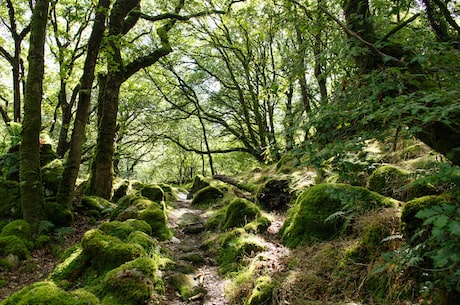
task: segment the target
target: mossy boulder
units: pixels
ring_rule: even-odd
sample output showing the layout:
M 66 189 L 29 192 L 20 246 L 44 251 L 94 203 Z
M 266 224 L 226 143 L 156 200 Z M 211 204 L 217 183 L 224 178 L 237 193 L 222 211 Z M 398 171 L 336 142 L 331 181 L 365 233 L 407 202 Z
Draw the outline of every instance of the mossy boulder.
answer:
M 55 159 L 50 162 L 44 166 L 41 170 L 42 176 L 42 182 L 43 184 L 45 197 L 51 197 L 56 196 L 60 182 L 61 182 L 64 169 L 63 162 L 59 159 Z
M 141 190 L 141 195 L 145 197 L 154 202 L 161 202 L 165 200 L 165 194 L 163 190 L 159 185 L 153 184 L 147 184 L 149 185 L 144 185 L 142 189 Z
M 443 196 L 425 196 L 423 197 L 417 198 L 409 201 L 404 204 L 401 214 L 401 223 L 402 229 L 407 238 L 411 239 L 410 238 L 421 228 L 424 221 L 416 217 L 416 214 L 420 211 L 431 207 L 437 205 L 451 204 L 447 197 Z
M 225 274 L 230 272 L 237 271 L 243 266 L 243 262 L 245 258 L 253 256 L 265 249 L 264 243 L 255 235 L 247 233 L 244 229 L 238 228 L 223 234 L 220 239 L 217 260 L 219 264 L 219 268 L 218 269 L 220 273 Z
M 125 263 L 117 268 L 110 271 L 105 275 L 98 290 L 100 295 L 102 296 L 102 304 L 117 304 L 132 305 L 145 304 L 150 300 L 153 293 L 155 293 L 155 288 L 161 281 L 157 274 L 158 269 L 158 265 L 155 259 L 146 257 L 140 257 L 136 259 Z M 108 303 L 108 300 L 114 300 L 116 303 Z
M 97 215 L 102 216 L 106 216 L 114 210 L 116 209 L 117 205 L 116 205 L 109 201 L 103 198 L 96 196 L 84 196 L 81 201 L 81 205 L 86 209 L 91 211 L 95 211 Z
M 216 202 L 224 196 L 224 194 L 222 190 L 216 187 L 212 186 L 206 186 L 198 191 L 194 196 L 192 201 L 192 205 L 199 206 L 207 206 L 215 204 Z
M 172 237 L 173 233 L 168 229 L 166 216 L 164 211 L 157 206 L 153 205 L 139 212 L 138 218 L 144 221 L 149 224 L 152 229 L 152 236 L 159 238 L 161 240 L 167 240 Z
M 384 165 L 376 169 L 370 176 L 368 182 L 368 188 L 371 190 L 388 197 L 394 198 L 400 200 L 406 200 L 408 197 L 408 190 L 407 186 L 411 181 L 411 175 L 408 171 L 392 166 L 388 165 Z
M 287 246 L 294 247 L 302 243 L 309 242 L 316 240 L 329 240 L 334 238 L 344 231 L 344 219 L 341 217 L 330 217 L 333 215 L 348 214 L 346 213 L 360 214 L 367 210 L 394 205 L 394 201 L 379 194 L 362 187 L 340 184 L 324 183 L 312 187 L 304 191 L 297 199 L 294 206 L 288 212 L 287 218 L 280 231 L 282 239 Z
M 38 282 L 26 287 L 9 297 L 0 304 L 5 305 L 85 305 L 90 304 L 95 305 L 99 305 L 99 299 L 91 293 L 82 289 L 79 289 L 73 292 L 68 292 L 57 286 L 54 282 L 48 281 L 41 281 L 43 282 Z
M 225 217 L 223 221 L 222 229 L 226 229 L 245 226 L 248 223 L 252 221 L 261 216 L 261 212 L 259 208 L 253 203 L 245 199 L 241 198 L 236 198 L 227 206 L 226 210 Z
M 188 199 L 190 199 L 200 190 L 208 186 L 210 186 L 210 182 L 204 177 L 200 175 L 196 175 L 194 179 L 188 195 Z
M 263 208 L 269 211 L 280 210 L 286 210 L 290 201 L 292 197 L 290 191 L 289 184 L 289 180 L 269 180 L 262 185 L 257 192 L 256 197 L 256 202 Z
M 123 197 L 127 195 L 130 187 L 130 182 L 127 180 L 122 180 L 124 181 L 119 182 L 115 187 L 112 198 L 111 199 L 112 202 L 116 202 L 122 198 Z
M 167 281 L 169 285 L 175 289 L 179 294 L 182 300 L 185 301 L 194 296 L 200 294 L 206 294 L 206 289 L 199 287 L 191 275 L 187 274 L 179 273 L 175 273 L 170 276 Z
M 29 223 L 24 220 L 20 219 L 11 222 L 4 226 L 1 231 L 0 236 L 10 236 L 14 235 L 20 238 L 21 239 L 27 240 L 31 240 L 31 228 Z
M 45 213 L 48 220 L 58 227 L 66 227 L 70 226 L 73 222 L 73 215 L 72 211 L 68 209 L 65 205 L 57 203 L 51 200 L 46 200 L 44 206 Z
M 123 222 L 117 221 L 106 222 L 100 225 L 98 229 L 108 235 L 114 236 L 118 238 L 123 241 L 126 241 L 128 235 L 135 231 L 140 231 L 145 233 L 149 235 L 152 234 L 152 229 L 148 223 L 142 220 L 130 219 Z
M 130 261 L 146 254 L 145 250 L 138 244 L 125 243 L 117 237 L 109 235 L 98 229 L 92 229 L 84 234 L 81 244 L 83 249 L 82 253 L 86 262 L 95 269 L 101 271 L 113 269 L 128 261 Z
M 89 262 L 87 261 L 88 257 L 86 259 L 82 252 L 82 247 L 78 245 L 67 250 L 63 256 L 60 263 L 56 265 L 49 275 L 48 278 L 56 282 L 62 287 L 66 288 L 66 286 L 74 285 L 73 283 L 79 279 L 86 270 L 88 266 Z
M 256 281 L 255 286 L 252 290 L 251 294 L 246 304 L 249 305 L 265 305 L 272 304 L 273 296 L 273 291 L 275 287 L 276 282 L 272 278 L 268 276 L 261 276 Z
M 7 219 L 18 219 L 22 217 L 21 205 L 20 198 L 20 191 L 18 182 L 6 180 L 7 181 L 0 180 L 0 218 Z
M 30 257 L 30 253 L 26 244 L 24 240 L 15 235 L 11 235 L 9 236 L 0 236 L 0 256 L 5 257 L 11 254 L 17 257 L 22 260 L 29 259 Z
M 165 210 L 164 202 L 154 202 L 145 197 L 133 194 L 131 194 L 124 197 L 118 202 L 117 206 L 111 215 L 111 220 L 118 220 L 122 221 L 133 218 L 138 218 L 141 211 L 146 209 L 153 208 L 160 208 L 161 210 Z
M 132 231 L 127 238 L 127 243 L 140 245 L 147 253 L 151 251 L 153 247 L 154 248 L 158 246 L 158 243 L 156 239 L 155 239 L 151 236 L 143 232 L 139 231 Z

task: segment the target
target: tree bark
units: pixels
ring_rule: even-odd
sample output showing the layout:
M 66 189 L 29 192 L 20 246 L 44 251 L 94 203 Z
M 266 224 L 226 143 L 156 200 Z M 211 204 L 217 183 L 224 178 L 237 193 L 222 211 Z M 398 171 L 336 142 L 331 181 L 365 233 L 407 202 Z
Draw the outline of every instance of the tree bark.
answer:
M 41 106 L 43 91 L 44 65 L 44 49 L 46 28 L 49 4 L 49 0 L 37 0 L 32 15 L 30 39 L 30 46 L 28 58 L 29 64 L 29 69 L 26 84 L 26 93 L 24 101 L 24 115 L 23 128 L 21 136 L 20 157 L 20 175 L 21 201 L 24 220 L 30 223 L 33 233 L 37 234 L 40 221 L 44 220 L 44 197 L 40 166 L 40 150 L 39 135 L 41 127 Z
M 88 49 L 86 58 L 80 83 L 79 97 L 75 120 L 70 142 L 69 154 L 65 164 L 65 168 L 62 177 L 61 183 L 58 190 L 56 201 L 61 204 L 65 205 L 68 209 L 72 209 L 72 204 L 74 195 L 76 179 L 77 179 L 82 156 L 82 149 L 85 138 L 86 125 L 88 120 L 92 86 L 95 76 L 95 69 L 105 29 L 105 23 L 110 3 L 110 0 L 100 0 L 97 6 L 95 19 L 90 37 L 88 43 Z

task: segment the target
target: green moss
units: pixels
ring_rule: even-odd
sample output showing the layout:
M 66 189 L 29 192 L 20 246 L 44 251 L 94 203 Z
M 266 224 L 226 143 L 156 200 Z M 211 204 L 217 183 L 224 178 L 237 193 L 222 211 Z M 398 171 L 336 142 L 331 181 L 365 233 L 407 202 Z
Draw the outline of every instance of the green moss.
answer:
M 48 281 L 43 281 L 31 285 L 22 289 L 6 299 L 0 304 L 5 305 L 82 305 L 86 303 L 80 302 L 69 293 L 58 287 L 55 283 Z
M 51 240 L 52 240 L 50 236 L 49 235 L 45 235 L 41 234 L 36 238 L 34 243 L 36 248 L 40 249 L 45 247 L 46 245 L 50 244 Z
M 145 197 L 154 202 L 160 202 L 165 200 L 165 195 L 161 187 L 155 184 L 152 184 L 148 185 L 144 185 L 144 186 L 141 190 L 141 195 Z
M 62 179 L 62 174 L 64 170 L 64 167 L 60 159 L 55 159 L 43 167 L 41 172 L 42 174 L 42 180 L 44 188 L 44 192 L 46 197 L 51 197 L 56 195 L 60 183 Z
M 152 236 L 157 237 L 162 240 L 166 240 L 172 237 L 172 232 L 168 229 L 167 224 L 166 217 L 163 211 L 159 208 L 155 206 L 150 207 L 150 208 L 140 211 L 138 215 L 139 219 L 146 221 L 150 225 L 152 229 Z
M 127 242 L 133 244 L 137 244 L 143 247 L 146 252 L 148 252 L 153 248 L 155 248 L 158 244 L 156 240 L 149 235 L 143 232 L 139 231 L 135 231 L 131 233 L 130 234 L 127 239 Z
M 198 191 L 208 186 L 210 186 L 210 182 L 204 177 L 200 175 L 196 175 L 193 181 L 193 183 L 189 191 L 192 195 L 196 194 Z
M 101 213 L 114 210 L 116 207 L 116 205 L 105 199 L 97 196 L 84 196 L 81 201 L 81 205 L 82 204 L 84 208 L 91 210 L 95 210 Z
M 30 258 L 30 254 L 28 249 L 23 239 L 21 239 L 15 235 L 12 235 L 8 236 L 0 236 L 0 255 L 3 256 L 8 256 L 6 255 L 12 254 L 20 258 L 21 259 L 28 259 Z
M 168 204 L 172 204 L 177 200 L 178 196 L 177 191 L 175 188 L 168 184 L 159 184 L 159 185 L 163 191 L 165 196 L 165 200 Z
M 196 265 L 203 265 L 205 262 L 205 258 L 204 260 L 203 256 L 198 253 L 185 253 L 179 256 L 180 261 L 181 260 L 190 262 Z
M 258 217 L 249 223 L 244 226 L 244 230 L 249 233 L 255 233 L 253 234 L 266 232 L 269 227 L 270 227 L 271 223 L 270 219 L 264 216 L 260 216 L 262 217 Z
M 205 294 L 207 292 L 204 288 L 197 286 L 192 276 L 188 274 L 176 273 L 168 278 L 168 284 L 174 288 L 180 295 L 182 300 L 185 301 L 189 299 L 189 298 L 193 296 L 201 293 Z
M 400 200 L 407 200 L 407 185 L 411 182 L 410 173 L 406 171 L 396 167 L 386 165 L 380 167 L 373 172 L 369 178 L 368 185 L 369 189 L 385 196 L 391 197 Z
M 226 210 L 224 221 L 222 228 L 225 230 L 230 228 L 241 227 L 261 216 L 261 211 L 256 205 L 249 201 L 245 199 L 241 198 L 237 198 L 232 201 L 228 206 Z
M 111 199 L 114 202 L 116 202 L 122 198 L 122 197 L 127 195 L 129 190 L 130 184 L 131 183 L 127 180 L 124 180 L 116 184 L 116 186 L 113 195 Z
M 70 226 L 73 222 L 73 212 L 66 208 L 66 206 L 55 202 L 50 201 L 46 201 L 44 205 L 45 212 L 46 214 L 47 220 L 51 221 L 53 224 L 59 227 L 66 227 Z
M 192 205 L 201 206 L 207 206 L 215 204 L 219 199 L 223 197 L 223 193 L 219 188 L 212 186 L 208 186 L 199 190 L 194 196 L 192 201 Z
M 31 229 L 29 223 L 24 220 L 20 219 L 11 222 L 4 226 L 1 232 L 0 236 L 10 236 L 14 235 L 20 238 L 20 239 L 29 240 L 31 239 Z
M 252 256 L 265 249 L 263 242 L 255 235 L 246 233 L 243 229 L 235 229 L 228 232 L 223 235 L 220 242 L 217 260 L 219 264 L 219 272 L 223 274 L 239 270 L 242 266 L 244 258 Z
M 421 227 L 423 223 L 423 220 L 416 217 L 415 216 L 418 212 L 424 209 L 437 205 L 450 204 L 450 202 L 443 196 L 423 196 L 425 197 L 418 198 L 411 200 L 404 204 L 401 214 L 401 223 L 403 231 L 407 238 L 411 238 Z
M 111 217 L 112 220 L 115 219 L 123 212 L 129 207 L 133 204 L 133 202 L 139 198 L 139 195 L 135 194 L 129 194 L 123 197 L 117 202 L 115 210 L 112 212 Z
M 82 274 L 85 270 L 85 266 L 87 262 L 82 254 L 82 247 L 78 246 L 71 249 L 69 249 L 61 262 L 53 269 L 48 278 L 59 283 L 64 286 L 64 282 L 71 283 L 77 280 Z
M 15 181 L 6 181 L 0 180 L 0 218 L 11 219 L 18 219 L 22 217 L 20 198 L 19 184 Z
M 123 222 L 117 221 L 106 222 L 100 225 L 99 229 L 109 235 L 117 237 L 123 241 L 127 239 L 128 235 L 134 231 L 141 231 L 145 233 L 150 235 L 152 233 L 152 229 L 148 223 L 142 220 L 133 219 L 129 219 Z
M 303 192 L 297 199 L 293 208 L 289 210 L 287 218 L 280 231 L 282 239 L 287 246 L 291 247 L 295 247 L 301 243 L 317 240 L 327 240 L 337 237 L 343 229 L 344 221 L 340 218 L 326 221 L 332 214 L 343 211 L 353 211 L 354 215 L 370 209 L 386 206 L 390 206 L 394 205 L 393 201 L 385 197 L 361 187 L 352 186 L 343 184 L 325 184 L 327 183 L 314 186 Z
M 85 233 L 82 240 L 83 254 L 87 262 L 90 263 L 93 268 L 97 270 L 109 270 L 117 267 L 126 262 L 146 254 L 144 249 L 139 244 L 128 244 L 124 243 L 118 238 L 113 236 L 107 235 L 102 231 L 97 229 L 93 229 Z
M 98 291 L 104 298 L 108 297 L 113 299 L 120 304 L 133 305 L 144 304 L 148 302 L 155 291 L 155 287 L 161 281 L 157 276 L 158 266 L 157 262 L 153 259 L 145 257 L 141 257 L 134 260 L 130 261 L 107 273 L 104 277 Z M 102 304 L 108 304 L 107 300 L 103 300 Z
M 100 301 L 98 297 L 83 288 L 82 288 L 70 292 L 71 296 L 73 297 L 75 301 L 74 305 L 99 305 Z
M 262 276 L 257 279 L 256 284 L 252 291 L 250 296 L 247 302 L 247 305 L 267 305 L 272 304 L 273 296 L 273 291 L 275 287 L 275 281 L 271 277 L 267 276 Z

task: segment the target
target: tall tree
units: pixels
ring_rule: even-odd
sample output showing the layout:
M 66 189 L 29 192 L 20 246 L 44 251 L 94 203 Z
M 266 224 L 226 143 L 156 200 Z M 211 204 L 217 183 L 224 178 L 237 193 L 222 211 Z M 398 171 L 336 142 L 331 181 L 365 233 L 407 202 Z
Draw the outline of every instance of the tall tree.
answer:
M 20 157 L 21 202 L 24 219 L 31 224 L 34 233 L 38 233 L 38 228 L 40 221 L 44 219 L 44 196 L 42 184 L 40 165 L 40 144 L 39 140 L 41 125 L 41 105 L 43 93 L 44 63 L 44 49 L 46 29 L 49 4 L 49 0 L 37 0 L 33 9 L 31 24 L 30 40 L 28 60 L 29 66 L 27 77 L 24 104 L 24 113 L 23 128 L 21 136 Z
M 14 44 L 13 51 L 10 52 L 2 46 L 0 46 L 0 55 L 6 59 L 11 66 L 12 70 L 14 110 L 14 115 L 13 119 L 16 123 L 21 121 L 21 95 L 22 97 L 21 87 L 24 77 L 24 64 L 21 56 L 22 50 L 22 43 L 26 36 L 30 30 L 30 25 L 28 21 L 23 25 L 22 29 L 17 28 L 19 27 L 18 21 L 23 19 L 25 14 L 26 6 L 25 2 L 15 2 L 14 5 L 12 0 L 6 0 L 6 4 L 8 9 L 8 21 L 2 20 L 3 24 L 7 25 L 7 27 L 11 35 Z
M 69 147 L 69 154 L 66 161 L 64 170 L 56 199 L 57 202 L 65 206 L 72 211 L 72 203 L 74 195 L 75 185 L 79 170 L 82 157 L 82 150 L 85 139 L 85 135 L 86 125 L 88 120 L 92 89 L 97 61 L 106 26 L 105 24 L 110 4 L 110 0 L 99 0 L 96 9 L 96 13 L 91 34 L 88 43 L 87 54 L 79 87 L 79 96 L 76 115 Z

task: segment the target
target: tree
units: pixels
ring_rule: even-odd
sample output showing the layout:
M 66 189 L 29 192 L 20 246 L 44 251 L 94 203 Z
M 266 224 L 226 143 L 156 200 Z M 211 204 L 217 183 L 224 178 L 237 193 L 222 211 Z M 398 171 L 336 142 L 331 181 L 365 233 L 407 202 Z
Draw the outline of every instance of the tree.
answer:
M 13 119 L 16 123 L 21 121 L 21 98 L 22 94 L 21 89 L 21 82 L 24 88 L 23 82 L 24 72 L 24 64 L 21 56 L 22 50 L 22 43 L 26 36 L 30 30 L 30 25 L 27 20 L 21 29 L 18 29 L 18 21 L 22 20 L 26 10 L 25 3 L 20 1 L 14 3 L 10 0 L 6 0 L 6 4 L 8 9 L 8 21 L 5 21 L 3 17 L 1 18 L 2 22 L 6 25 L 12 37 L 14 46 L 12 52 L 10 52 L 2 46 L 0 46 L 0 56 L 6 59 L 11 66 L 12 70 L 14 109 L 14 115 Z
M 41 125 L 41 104 L 43 93 L 44 57 L 44 49 L 46 28 L 49 4 L 49 0 L 37 0 L 33 9 L 31 24 L 29 52 L 28 59 L 29 67 L 27 77 L 24 104 L 24 113 L 23 128 L 21 136 L 20 157 L 20 172 L 21 200 L 23 215 L 24 219 L 31 224 L 33 232 L 37 233 L 40 221 L 44 219 L 44 197 L 41 177 L 40 162 L 40 144 L 39 140 Z

